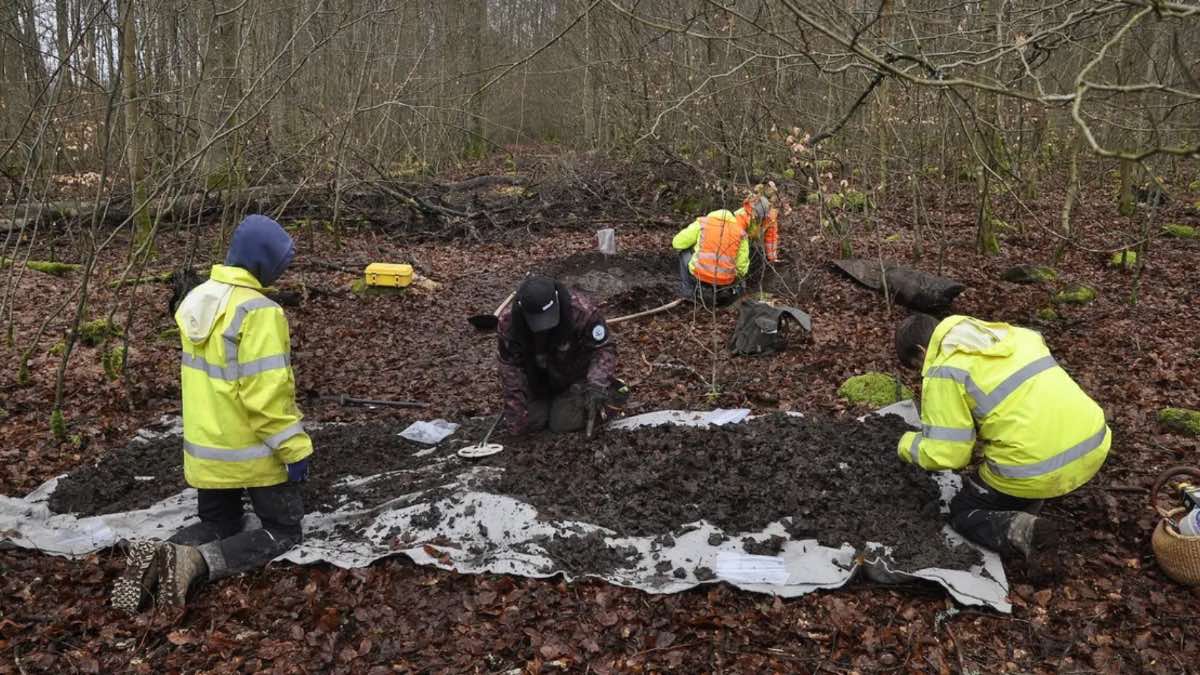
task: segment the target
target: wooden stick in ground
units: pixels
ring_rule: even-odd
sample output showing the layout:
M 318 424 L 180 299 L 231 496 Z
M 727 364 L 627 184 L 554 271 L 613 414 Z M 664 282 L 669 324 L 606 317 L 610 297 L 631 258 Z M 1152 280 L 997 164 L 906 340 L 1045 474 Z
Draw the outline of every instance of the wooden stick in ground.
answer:
M 673 308 L 683 303 L 684 299 L 677 299 L 659 307 L 628 315 L 615 318 L 608 321 L 609 324 L 614 324 L 631 320 L 663 312 Z

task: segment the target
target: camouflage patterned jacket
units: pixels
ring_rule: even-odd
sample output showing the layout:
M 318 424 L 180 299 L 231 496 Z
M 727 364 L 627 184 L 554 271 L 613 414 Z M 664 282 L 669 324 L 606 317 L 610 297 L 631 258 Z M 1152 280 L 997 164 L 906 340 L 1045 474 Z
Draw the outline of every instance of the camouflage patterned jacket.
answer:
M 503 394 L 506 425 L 514 434 L 528 431 L 528 406 L 530 401 L 551 398 L 566 391 L 574 384 L 584 383 L 607 388 L 614 379 L 617 362 L 617 350 L 603 316 L 592 299 L 577 291 L 571 291 L 559 286 L 559 297 L 563 299 L 559 326 L 543 335 L 532 333 L 519 313 L 514 316 L 511 306 L 499 316 L 498 337 L 499 376 Z

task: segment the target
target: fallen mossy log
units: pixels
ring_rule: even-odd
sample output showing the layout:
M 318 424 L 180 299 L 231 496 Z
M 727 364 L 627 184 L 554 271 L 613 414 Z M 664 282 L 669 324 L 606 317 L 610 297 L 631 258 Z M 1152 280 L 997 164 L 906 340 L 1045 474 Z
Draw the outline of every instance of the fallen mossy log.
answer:
M 26 268 L 54 276 L 59 277 L 63 277 L 80 270 L 82 266 L 80 264 L 59 262 L 55 261 L 44 261 L 30 260 L 22 263 Z M 14 262 L 9 258 L 2 258 L 0 261 L 0 267 L 8 267 Z

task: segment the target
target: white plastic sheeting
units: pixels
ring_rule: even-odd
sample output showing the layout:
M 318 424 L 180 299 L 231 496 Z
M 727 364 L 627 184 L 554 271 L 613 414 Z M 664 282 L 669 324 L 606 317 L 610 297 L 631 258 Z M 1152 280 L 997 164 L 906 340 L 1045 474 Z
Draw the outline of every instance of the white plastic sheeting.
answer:
M 344 568 L 363 567 L 382 557 L 404 554 L 415 562 L 465 573 L 511 574 L 528 577 L 597 576 L 609 582 L 654 593 L 676 593 L 706 582 L 724 581 L 742 589 L 785 597 L 844 586 L 862 569 L 872 580 L 884 583 L 923 579 L 939 584 L 964 605 L 984 605 L 1010 613 L 1004 570 L 996 554 L 982 549 L 983 564 L 970 570 L 932 568 L 916 570 L 893 569 L 877 549 L 858 553 L 848 545 L 837 548 L 819 545 L 815 540 L 790 540 L 781 523 L 773 523 L 760 532 L 725 533 L 701 520 L 673 538 L 623 537 L 589 523 L 539 520 L 535 507 L 513 498 L 485 492 L 481 487 L 494 468 L 452 466 L 441 459 L 417 471 L 425 476 L 445 475 L 440 489 L 427 494 L 415 493 L 365 510 L 352 502 L 331 513 L 306 514 L 304 543 L 279 558 L 302 564 L 325 562 Z M 50 512 L 45 503 L 58 481 L 53 479 L 23 498 L 0 497 L 0 546 L 16 546 L 58 555 L 79 556 L 114 545 L 123 539 L 164 538 L 195 518 L 195 493 L 191 489 L 143 510 L 83 518 Z M 609 545 L 636 552 L 629 567 L 569 573 L 556 567 L 542 546 L 547 538 L 588 534 L 599 530 Z M 661 411 L 615 421 L 612 427 L 626 429 L 663 424 L 699 425 L 739 423 L 750 415 L 746 409 L 708 411 Z M 786 538 L 777 557 L 745 554 L 740 541 L 748 536 L 760 539 L 776 535 Z M 946 498 L 954 494 L 959 486 L 957 475 L 941 474 L 937 478 Z M 882 410 L 915 419 L 915 408 L 908 402 Z M 943 532 L 950 543 L 970 546 L 948 527 Z M 397 479 L 399 473 L 355 479 L 361 481 Z M 729 537 L 720 544 L 709 544 L 713 533 Z M 432 508 L 439 512 L 440 518 L 428 518 Z

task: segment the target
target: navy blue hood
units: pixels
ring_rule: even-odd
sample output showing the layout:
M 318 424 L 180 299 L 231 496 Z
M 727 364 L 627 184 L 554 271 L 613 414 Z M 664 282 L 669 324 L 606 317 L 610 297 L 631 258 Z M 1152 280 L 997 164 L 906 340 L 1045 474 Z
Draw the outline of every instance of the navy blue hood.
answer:
M 270 286 L 281 276 L 294 257 L 294 245 L 291 238 L 279 223 L 263 215 L 249 215 L 242 221 L 233 234 L 229 250 L 224 265 L 240 267 L 247 270 L 257 279 L 262 286 Z

